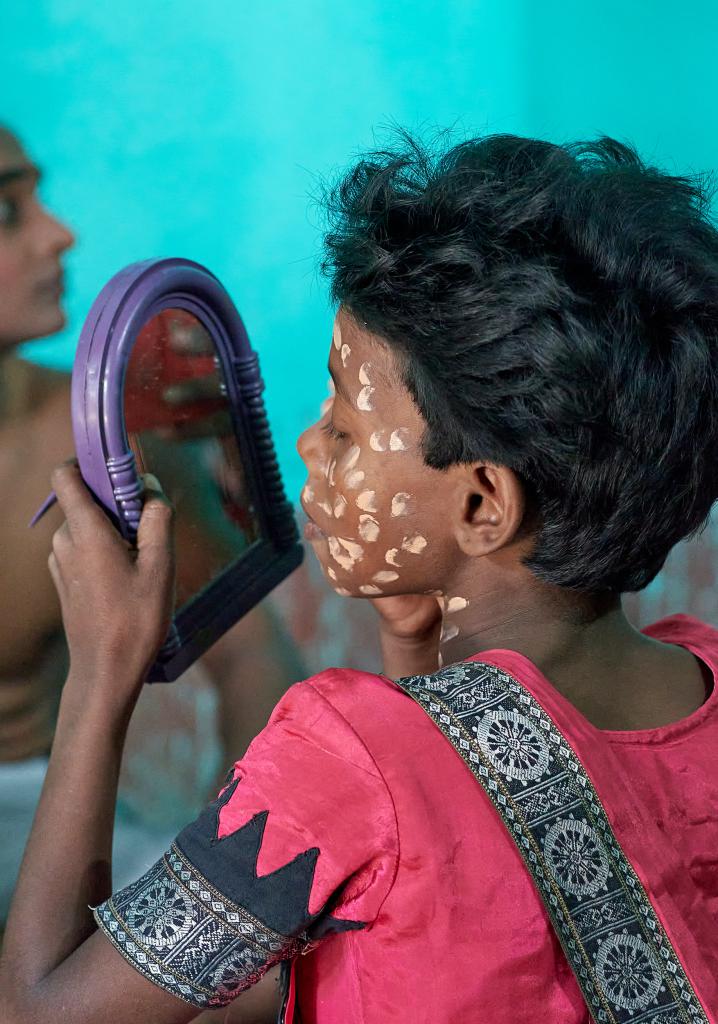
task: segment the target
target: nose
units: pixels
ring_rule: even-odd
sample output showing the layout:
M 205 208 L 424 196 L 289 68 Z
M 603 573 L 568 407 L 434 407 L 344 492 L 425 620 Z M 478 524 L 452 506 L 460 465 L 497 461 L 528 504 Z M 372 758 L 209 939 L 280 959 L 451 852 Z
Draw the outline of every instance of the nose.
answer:
M 305 465 L 309 470 L 309 463 L 316 451 L 316 423 L 301 433 L 297 441 L 297 451 Z
M 44 256 L 58 256 L 72 246 L 75 241 L 75 236 L 64 223 L 40 205 L 37 225 L 36 242 L 38 251 Z

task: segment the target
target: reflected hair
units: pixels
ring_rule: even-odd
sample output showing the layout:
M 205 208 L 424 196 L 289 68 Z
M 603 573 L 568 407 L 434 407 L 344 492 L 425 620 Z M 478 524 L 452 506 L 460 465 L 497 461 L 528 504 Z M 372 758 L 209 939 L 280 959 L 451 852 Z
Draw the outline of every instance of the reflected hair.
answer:
M 674 545 L 703 526 L 718 493 L 718 234 L 709 214 L 709 179 L 671 175 L 646 165 L 631 146 L 609 138 L 563 145 L 505 134 L 476 138 L 453 146 L 428 144 L 400 130 L 388 148 L 367 154 L 323 193 L 328 218 L 323 265 L 334 300 L 396 350 L 405 382 L 426 423 L 422 454 L 431 468 L 484 460 L 514 469 L 525 487 L 534 542 L 526 563 L 537 577 L 556 586 L 587 592 L 639 591 L 654 578 Z

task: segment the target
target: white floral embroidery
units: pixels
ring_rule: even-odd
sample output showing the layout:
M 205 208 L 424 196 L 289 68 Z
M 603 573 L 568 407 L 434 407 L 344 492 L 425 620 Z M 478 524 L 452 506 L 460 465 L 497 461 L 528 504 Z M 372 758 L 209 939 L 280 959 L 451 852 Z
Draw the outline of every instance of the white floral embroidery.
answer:
M 478 739 L 483 745 L 495 768 L 510 779 L 520 780 L 524 783 L 541 778 L 548 768 L 549 752 L 546 742 L 529 720 L 518 712 L 502 710 L 487 711 L 479 723 L 477 730 Z

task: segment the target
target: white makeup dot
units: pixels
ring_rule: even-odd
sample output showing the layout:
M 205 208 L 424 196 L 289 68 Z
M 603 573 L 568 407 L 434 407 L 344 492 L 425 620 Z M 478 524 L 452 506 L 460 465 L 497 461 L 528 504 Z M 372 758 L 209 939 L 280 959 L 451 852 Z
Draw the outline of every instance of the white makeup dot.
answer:
M 399 574 L 396 572 L 387 570 L 383 570 L 376 573 L 372 578 L 377 583 L 386 583 L 393 582 L 399 578 Z
M 392 497 L 391 512 L 392 517 L 400 517 L 407 514 L 407 504 L 411 496 L 408 492 L 399 492 Z
M 348 360 L 351 354 L 351 347 L 347 344 L 342 344 L 340 353 L 343 366 L 346 368 Z
M 355 561 L 360 561 L 364 554 L 364 551 L 361 545 L 353 541 L 351 541 L 341 538 L 337 538 L 339 543 L 346 551 L 349 556 Z
M 350 470 L 355 467 L 361 452 L 360 446 L 354 444 L 347 454 L 343 467 L 345 472 Z
M 350 489 L 357 489 L 363 482 L 365 478 L 365 473 L 361 470 L 357 469 L 353 469 L 345 474 L 345 484 Z
M 364 514 L 359 516 L 359 533 L 363 540 L 367 542 L 374 542 L 378 539 L 380 531 L 379 523 L 372 515 Z
M 417 534 L 404 538 L 401 546 L 403 550 L 412 554 L 421 554 L 426 548 L 428 543 L 425 537 L 419 534 Z
M 376 492 L 372 490 L 365 490 L 359 494 L 356 500 L 356 505 L 362 510 L 366 512 L 373 513 L 377 513 L 376 496 Z
M 345 553 L 336 537 L 328 537 L 328 544 L 331 555 L 341 568 L 348 572 L 352 571 L 356 560 Z
M 345 513 L 347 506 L 347 501 L 343 495 L 339 495 L 335 500 L 334 505 L 333 514 L 335 518 L 340 518 Z
M 385 431 L 381 430 L 372 433 L 369 442 L 371 449 L 377 452 L 384 452 L 387 450 L 386 435 Z
M 334 486 L 335 482 L 336 459 L 333 459 L 328 466 L 325 474 L 330 486 Z
M 351 596 L 351 592 L 341 587 L 334 588 L 336 594 L 342 597 L 347 597 Z
M 307 503 L 313 502 L 314 498 L 314 492 L 311 486 L 308 484 L 304 486 L 302 492 L 302 496 L 303 500 Z
M 408 432 L 406 428 L 399 428 L 391 433 L 389 441 L 389 447 L 391 451 L 404 451 L 408 449 L 407 438 Z
M 373 596 L 380 595 L 384 592 L 378 587 L 370 584 L 360 585 L 359 589 L 361 593 L 366 595 Z
M 320 510 L 329 516 L 333 516 L 333 509 L 331 505 L 328 501 L 323 501 L 317 503 Z
M 371 380 L 369 376 L 369 372 L 371 368 L 371 364 L 368 362 L 364 362 L 361 366 L 359 372 L 359 380 L 362 385 L 367 386 L 371 384 Z
M 444 643 L 452 639 L 458 635 L 460 629 L 455 624 L 451 624 L 442 628 L 440 639 L 440 643 Z
M 465 609 L 470 602 L 465 598 L 457 596 L 449 599 L 445 606 L 446 613 L 453 613 Z
M 341 329 L 337 321 L 335 321 L 334 329 L 333 342 L 334 346 L 338 351 L 341 349 L 342 343 Z
M 372 387 L 367 385 L 360 390 L 356 404 L 358 409 L 362 411 L 372 411 L 373 409 L 372 397 L 375 389 Z
M 399 553 L 399 549 L 393 548 L 387 551 L 385 555 L 385 561 L 389 564 L 400 568 L 401 564 L 397 561 L 397 557 Z
M 336 581 L 337 577 L 336 573 L 332 567 L 328 567 L 327 570 L 327 574 L 331 580 Z

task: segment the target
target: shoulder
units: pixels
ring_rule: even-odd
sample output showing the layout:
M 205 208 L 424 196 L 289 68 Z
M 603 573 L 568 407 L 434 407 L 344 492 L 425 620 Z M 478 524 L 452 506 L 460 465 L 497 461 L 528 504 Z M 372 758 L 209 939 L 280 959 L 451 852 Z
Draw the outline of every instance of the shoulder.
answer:
M 662 642 L 679 644 L 694 649 L 700 649 L 718 656 L 718 629 L 692 616 L 684 614 L 675 614 L 666 617 L 642 629 L 644 634 Z
M 251 743 L 250 752 L 255 756 L 266 743 L 277 744 L 301 735 L 306 756 L 311 756 L 311 749 L 319 747 L 324 757 L 330 754 L 373 774 L 380 775 L 367 741 L 367 732 L 374 732 L 393 717 L 391 710 L 393 704 L 413 705 L 412 701 L 388 678 L 376 674 L 343 668 L 330 668 L 289 688 L 272 713 L 267 728 Z

